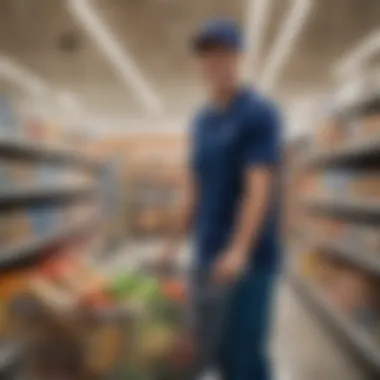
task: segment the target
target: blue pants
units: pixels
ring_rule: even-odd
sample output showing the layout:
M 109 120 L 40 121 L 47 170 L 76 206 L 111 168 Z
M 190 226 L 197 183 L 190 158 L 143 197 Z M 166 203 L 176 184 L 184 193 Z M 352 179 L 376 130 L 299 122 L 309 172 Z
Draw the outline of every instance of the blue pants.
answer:
M 230 288 L 218 289 L 211 285 L 206 274 L 202 273 L 197 275 L 195 286 L 194 306 L 196 319 L 195 323 L 199 346 L 199 352 L 198 365 L 193 376 L 194 379 L 203 369 L 211 366 L 216 367 L 222 376 L 223 380 L 272 380 L 271 367 L 267 353 L 268 334 L 272 318 L 272 309 L 277 273 L 257 270 L 253 273 L 248 274 L 234 286 Z

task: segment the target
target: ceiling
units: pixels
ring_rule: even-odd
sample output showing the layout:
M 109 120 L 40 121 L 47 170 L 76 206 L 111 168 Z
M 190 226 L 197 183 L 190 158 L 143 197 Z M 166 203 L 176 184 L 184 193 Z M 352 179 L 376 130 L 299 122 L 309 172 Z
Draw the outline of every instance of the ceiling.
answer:
M 166 126 L 169 114 L 173 120 L 186 114 L 201 98 L 201 88 L 197 79 L 195 65 L 189 52 L 188 42 L 193 32 L 203 21 L 216 16 L 228 16 L 238 21 L 243 27 L 247 21 L 248 0 L 89 0 L 90 4 L 120 43 L 123 50 L 127 51 L 150 87 L 158 97 L 164 108 L 162 116 L 151 115 L 138 97 L 134 88 L 124 82 L 80 22 L 74 16 L 67 4 L 68 0 L 0 0 L 0 53 L 9 57 L 47 82 L 53 93 L 68 92 L 74 95 L 84 111 L 100 124 L 110 127 L 128 128 L 133 120 L 159 121 Z M 370 33 L 380 27 L 380 0 L 314 0 L 314 7 L 278 77 L 273 94 L 287 107 L 297 98 L 327 91 L 335 84 L 331 73 L 332 67 L 351 49 Z M 257 68 L 248 74 L 251 79 L 259 78 L 283 23 L 294 0 L 272 0 Z M 9 83 L 2 83 L 3 90 L 25 98 L 24 91 Z

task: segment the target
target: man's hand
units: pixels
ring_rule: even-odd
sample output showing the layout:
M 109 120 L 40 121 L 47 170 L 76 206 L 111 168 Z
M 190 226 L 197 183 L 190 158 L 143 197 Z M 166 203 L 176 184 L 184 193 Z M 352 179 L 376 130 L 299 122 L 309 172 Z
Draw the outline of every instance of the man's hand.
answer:
M 242 251 L 237 249 L 227 249 L 216 262 L 212 272 L 213 280 L 217 283 L 227 284 L 232 283 L 240 278 L 246 268 L 247 262 L 247 258 L 246 253 Z
M 169 269 L 173 267 L 175 263 L 177 255 L 176 256 L 177 250 L 178 248 L 173 246 L 169 244 L 166 244 L 161 250 L 158 254 L 153 260 L 153 264 L 156 270 L 160 271 Z

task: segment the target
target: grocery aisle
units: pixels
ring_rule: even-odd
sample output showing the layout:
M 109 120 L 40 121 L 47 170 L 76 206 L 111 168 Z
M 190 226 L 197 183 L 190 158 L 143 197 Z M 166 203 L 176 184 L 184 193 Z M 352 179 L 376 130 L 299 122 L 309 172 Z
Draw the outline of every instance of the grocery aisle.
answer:
M 202 70 L 203 60 L 188 47 L 204 23 L 222 17 L 236 23 L 242 31 L 246 67 L 241 67 L 244 81 L 279 105 L 282 116 L 284 143 L 284 254 L 291 275 L 280 282 L 271 349 L 277 369 L 276 380 L 371 380 L 380 378 L 380 16 L 380 0 L 186 0 L 92 0 L 0 0 L 0 380 L 15 380 L 15 367 L 26 373 L 26 379 L 47 380 L 62 378 L 54 373 L 43 379 L 33 367 L 55 368 L 57 362 L 42 354 L 29 369 L 29 359 L 39 346 L 33 339 L 25 339 L 25 331 L 35 330 L 34 314 L 48 315 L 41 331 L 54 338 L 50 347 L 59 347 L 62 328 L 50 333 L 45 323 L 62 322 L 65 315 L 87 314 L 101 323 L 89 333 L 87 323 L 72 321 L 71 347 L 52 359 L 77 358 L 78 342 L 83 357 L 91 356 L 91 364 L 82 359 L 77 380 L 83 380 L 82 371 L 95 373 L 101 380 L 128 366 L 127 375 L 114 380 L 137 380 L 136 373 L 159 372 L 150 359 L 174 364 L 177 340 L 182 327 L 182 308 L 186 290 L 184 282 L 133 272 L 133 267 L 157 253 L 162 238 L 172 232 L 173 218 L 179 210 L 189 153 L 194 150 L 188 133 L 194 129 L 190 119 L 213 86 L 212 99 L 241 83 L 221 83 L 231 75 L 223 75 L 210 86 L 218 69 Z M 131 323 L 145 314 L 150 317 L 136 353 L 125 355 L 124 346 L 132 341 L 120 333 L 119 319 L 125 320 L 126 309 Z M 227 159 L 241 148 L 234 146 L 241 119 L 222 123 L 228 134 L 220 131 Z M 358 363 L 346 355 L 349 349 L 378 376 L 360 374 Z M 176 319 L 161 312 L 163 307 L 176 308 Z M 186 267 L 191 246 L 183 250 L 181 261 Z M 219 117 L 231 112 L 225 101 Z M 113 331 L 110 339 L 102 333 L 105 326 Z M 228 208 L 225 202 L 220 202 L 221 216 Z M 93 350 L 95 337 L 100 349 Z M 156 339 L 162 344 L 150 347 Z

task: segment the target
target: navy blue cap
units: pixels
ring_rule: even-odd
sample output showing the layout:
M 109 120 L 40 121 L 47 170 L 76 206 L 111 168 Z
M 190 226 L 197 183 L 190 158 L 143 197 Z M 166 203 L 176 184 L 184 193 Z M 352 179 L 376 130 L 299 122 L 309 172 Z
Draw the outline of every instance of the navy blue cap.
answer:
M 193 41 L 193 49 L 197 52 L 201 52 L 217 46 L 221 46 L 238 51 L 243 49 L 244 45 L 241 31 L 238 25 L 234 21 L 226 19 L 219 19 L 207 22 L 196 35 Z

